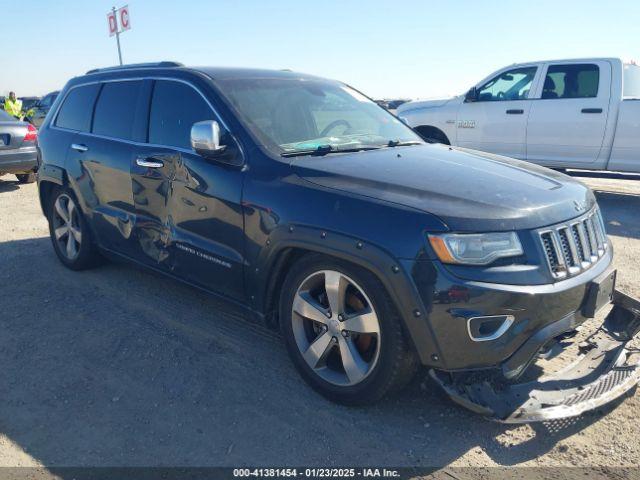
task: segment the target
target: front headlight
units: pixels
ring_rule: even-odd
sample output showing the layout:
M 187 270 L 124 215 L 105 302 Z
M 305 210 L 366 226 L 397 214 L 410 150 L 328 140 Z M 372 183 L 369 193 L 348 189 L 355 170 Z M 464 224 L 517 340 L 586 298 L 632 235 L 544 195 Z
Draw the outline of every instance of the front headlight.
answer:
M 497 233 L 467 234 L 450 234 L 428 235 L 429 241 L 439 259 L 444 263 L 455 264 L 480 265 L 486 265 L 499 258 L 523 255 L 523 249 L 516 232 L 499 232 Z

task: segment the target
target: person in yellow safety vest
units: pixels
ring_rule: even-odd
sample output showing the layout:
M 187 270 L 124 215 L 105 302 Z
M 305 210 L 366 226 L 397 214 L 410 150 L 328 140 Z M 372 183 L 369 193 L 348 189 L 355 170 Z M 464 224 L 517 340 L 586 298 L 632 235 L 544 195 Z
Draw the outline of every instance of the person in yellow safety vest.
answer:
M 21 120 L 24 115 L 22 111 L 22 101 L 16 98 L 15 92 L 10 92 L 9 97 L 5 98 L 4 110 L 9 114 Z

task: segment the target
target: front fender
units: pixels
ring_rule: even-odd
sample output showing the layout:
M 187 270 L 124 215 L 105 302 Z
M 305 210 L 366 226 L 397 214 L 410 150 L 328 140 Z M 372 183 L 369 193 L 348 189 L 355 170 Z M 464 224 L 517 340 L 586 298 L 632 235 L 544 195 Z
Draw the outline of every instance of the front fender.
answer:
M 428 365 L 438 365 L 441 354 L 428 320 L 424 306 L 408 272 L 404 270 L 403 265 L 385 250 L 357 238 L 331 231 L 295 224 L 290 224 L 273 230 L 267 243 L 260 253 L 252 271 L 247 277 L 247 288 L 252 294 L 254 307 L 260 311 L 266 311 L 269 298 L 268 292 L 271 276 L 282 253 L 288 249 L 295 249 L 324 254 L 350 262 L 370 271 L 382 282 L 393 300 L 422 363 Z

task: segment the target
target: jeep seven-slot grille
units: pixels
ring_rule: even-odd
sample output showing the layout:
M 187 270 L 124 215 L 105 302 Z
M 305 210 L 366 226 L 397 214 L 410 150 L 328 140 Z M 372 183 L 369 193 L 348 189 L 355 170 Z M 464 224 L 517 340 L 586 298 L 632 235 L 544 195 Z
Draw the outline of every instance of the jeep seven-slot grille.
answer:
M 577 219 L 539 231 L 539 233 L 548 264 L 552 274 L 556 278 L 566 278 L 589 268 L 603 256 L 608 246 L 604 225 L 599 209 L 595 208 L 587 214 Z

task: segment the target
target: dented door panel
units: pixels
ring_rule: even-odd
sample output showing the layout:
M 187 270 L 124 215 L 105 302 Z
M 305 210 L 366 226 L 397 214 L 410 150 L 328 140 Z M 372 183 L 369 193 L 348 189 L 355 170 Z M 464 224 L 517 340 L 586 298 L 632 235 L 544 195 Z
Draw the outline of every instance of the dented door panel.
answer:
M 240 203 L 242 187 L 243 172 L 208 161 L 197 155 L 174 149 L 148 146 L 138 148 L 132 167 L 132 185 L 137 214 L 135 240 L 141 253 L 141 261 L 176 275 L 202 287 L 239 299 L 243 298 L 243 223 Z M 148 164 L 162 164 L 162 166 L 140 166 L 138 159 L 146 160 Z
M 73 143 L 88 148 L 82 152 L 70 149 L 66 168 L 77 187 L 83 194 L 83 198 L 91 213 L 91 225 L 96 234 L 96 238 L 102 247 L 127 255 L 133 255 L 134 246 L 130 240 L 135 214 L 134 202 L 132 197 L 129 167 L 132 151 L 129 143 L 88 134 L 78 133 L 73 139 Z

